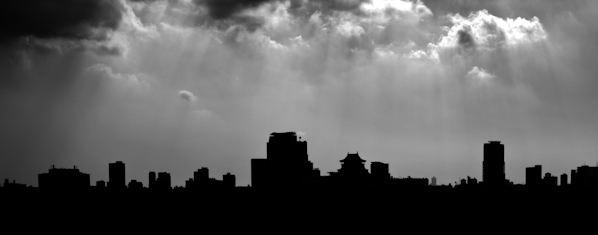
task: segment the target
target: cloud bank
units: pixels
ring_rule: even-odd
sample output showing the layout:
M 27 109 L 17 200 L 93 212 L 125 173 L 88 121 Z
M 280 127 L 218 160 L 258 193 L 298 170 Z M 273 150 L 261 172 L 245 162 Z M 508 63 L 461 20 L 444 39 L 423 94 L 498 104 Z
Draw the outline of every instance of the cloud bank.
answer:
M 21 1 L 9 1 L 2 4 L 2 14 L 0 14 L 0 26 L 4 30 L 0 39 L 12 39 L 20 37 L 53 38 L 68 38 L 101 40 L 106 38 L 108 33 L 118 27 L 122 18 L 122 14 L 123 2 L 116 0 L 105 0 L 101 1 L 91 0 L 52 0 L 46 1 L 25 0 Z

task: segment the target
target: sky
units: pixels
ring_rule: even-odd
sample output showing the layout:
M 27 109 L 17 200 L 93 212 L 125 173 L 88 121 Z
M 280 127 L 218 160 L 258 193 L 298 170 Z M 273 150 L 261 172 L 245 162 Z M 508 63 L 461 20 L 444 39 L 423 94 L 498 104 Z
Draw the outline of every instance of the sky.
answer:
M 544 171 L 558 176 L 584 164 L 596 166 L 598 158 L 598 65 L 598 1 L 589 0 L 139 0 L 23 0 L 3 2 L 0 18 L 0 177 L 37 186 L 37 175 L 52 167 L 69 168 L 74 166 L 91 176 L 91 181 L 108 180 L 108 164 L 117 161 L 125 162 L 127 181 L 135 179 L 147 185 L 149 171 L 170 172 L 173 185 L 182 185 L 199 168 L 208 167 L 212 178 L 220 179 L 229 172 L 237 176 L 237 185 L 250 185 L 250 159 L 266 157 L 266 144 L 271 132 L 298 131 L 308 144 L 309 158 L 324 175 L 340 168 L 340 161 L 350 152 L 356 152 L 368 162 L 377 161 L 390 163 L 390 174 L 395 177 L 436 177 L 439 184 L 449 184 L 468 176 L 482 179 L 483 143 L 499 139 L 505 146 L 506 177 L 516 183 L 525 183 L 525 167 L 541 164 Z

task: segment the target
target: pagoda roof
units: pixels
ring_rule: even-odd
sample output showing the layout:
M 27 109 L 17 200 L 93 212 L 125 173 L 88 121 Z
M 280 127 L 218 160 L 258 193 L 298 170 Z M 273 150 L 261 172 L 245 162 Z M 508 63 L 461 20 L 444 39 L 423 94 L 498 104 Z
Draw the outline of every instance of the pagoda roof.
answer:
M 358 154 L 359 153 L 348 153 L 348 155 L 342 160 L 339 161 L 342 162 L 366 162 L 366 160 L 361 159 Z

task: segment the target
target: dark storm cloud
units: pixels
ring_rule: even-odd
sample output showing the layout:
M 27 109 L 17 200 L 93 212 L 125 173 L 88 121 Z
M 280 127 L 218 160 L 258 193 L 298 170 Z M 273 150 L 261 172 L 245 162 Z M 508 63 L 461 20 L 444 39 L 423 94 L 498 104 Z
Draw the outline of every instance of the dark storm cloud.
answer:
M 210 16 L 215 19 L 226 19 L 231 17 L 243 10 L 258 7 L 264 3 L 273 2 L 286 2 L 283 0 L 193 0 L 198 5 L 203 5 L 207 7 L 210 13 Z M 324 13 L 331 11 L 356 11 L 363 2 L 368 2 L 368 0 L 311 0 L 307 1 L 299 0 L 290 0 L 291 5 L 290 6 L 291 12 L 298 14 L 305 13 L 309 13 L 310 15 L 317 10 Z
M 265 21 L 258 16 L 251 16 L 240 14 L 245 10 L 257 8 L 265 4 L 278 2 L 281 3 L 290 2 L 288 9 L 289 13 L 296 17 L 307 19 L 315 12 L 319 12 L 324 15 L 328 15 L 335 11 L 341 11 L 352 12 L 360 15 L 359 8 L 363 2 L 369 2 L 369 0 L 311 0 L 307 1 L 299 0 L 292 0 L 288 1 L 284 0 L 193 0 L 195 6 L 206 7 L 208 14 L 208 19 L 201 15 L 195 17 L 198 24 L 209 24 L 221 28 L 227 28 L 233 25 L 242 25 L 246 27 L 251 31 L 261 27 Z M 169 5 L 174 6 L 177 0 L 170 0 Z M 272 7 L 271 10 L 274 11 L 276 7 Z M 142 1 L 145 2 L 154 2 L 152 1 Z
M 471 34 L 471 30 L 469 29 L 464 29 L 459 31 L 458 32 L 458 41 L 457 41 L 459 46 L 464 49 L 474 49 L 475 47 L 475 41 L 472 35 Z
M 45 38 L 91 39 L 98 40 L 105 39 L 107 31 L 116 29 L 119 25 L 122 18 L 122 4 L 116 0 L 47 0 L 43 1 L 35 0 L 20 0 L 18 1 L 3 1 L 0 16 L 0 26 L 2 33 L 0 36 L 0 40 L 8 40 L 30 36 L 38 38 Z
M 180 26 L 189 27 L 206 26 L 224 30 L 234 26 L 241 26 L 252 32 L 264 24 L 264 20 L 260 17 L 240 14 L 243 10 L 256 8 L 268 2 L 276 2 L 279 0 L 262 0 L 258 1 L 254 0 L 246 1 L 220 0 L 195 0 L 188 2 L 181 0 L 128 0 L 136 5 L 133 10 L 141 22 L 145 25 L 159 25 L 163 23 Z M 160 4 L 165 4 L 165 9 L 156 11 L 162 11 L 163 17 L 155 17 L 155 10 L 161 8 Z
M 305 23 L 316 12 L 324 16 L 329 16 L 334 14 L 334 12 L 350 12 L 356 15 L 362 14 L 360 7 L 364 2 L 369 2 L 369 0 L 255 0 L 195 0 L 188 2 L 181 0 L 129 0 L 129 3 L 135 3 L 133 10 L 141 22 L 145 25 L 158 25 L 165 22 L 173 25 L 177 25 L 189 27 L 206 26 L 224 30 L 239 26 L 251 32 L 262 27 L 266 22 L 267 14 L 275 14 L 284 5 L 285 10 L 297 20 Z M 154 14 L 156 10 L 161 8 L 165 2 L 167 6 L 162 10 L 164 15 L 161 17 L 156 18 Z M 260 9 L 258 13 L 250 11 Z
M 211 17 L 215 19 L 226 19 L 232 16 L 236 13 L 248 8 L 254 8 L 259 6 L 264 3 L 272 1 L 273 0 L 193 0 L 198 5 L 203 5 L 207 7 L 209 11 Z
M 298 9 L 307 9 L 309 13 L 313 13 L 315 11 L 319 11 L 325 14 L 332 11 L 338 11 L 357 12 L 362 3 L 370 1 L 368 0 L 312 0 L 304 2 L 300 0 L 295 0 L 291 6 L 291 8 Z

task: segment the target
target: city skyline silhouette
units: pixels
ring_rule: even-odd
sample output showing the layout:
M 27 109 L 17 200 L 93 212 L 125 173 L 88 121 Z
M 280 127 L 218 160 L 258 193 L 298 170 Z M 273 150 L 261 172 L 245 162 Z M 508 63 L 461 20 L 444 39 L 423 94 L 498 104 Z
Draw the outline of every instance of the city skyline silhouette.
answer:
M 244 221 L 251 224 L 258 224 L 266 220 L 273 224 L 263 225 L 269 229 L 284 229 L 302 219 L 322 219 L 321 221 L 303 225 L 309 227 L 337 221 L 341 224 L 350 218 L 364 222 L 378 223 L 377 228 L 386 227 L 394 223 L 388 220 L 396 220 L 396 215 L 388 217 L 388 213 L 399 212 L 402 221 L 409 221 L 409 227 L 423 225 L 427 220 L 420 220 L 449 212 L 453 216 L 443 221 L 454 221 L 461 217 L 482 216 L 484 220 L 498 219 L 496 211 L 511 211 L 521 209 L 548 212 L 571 213 L 567 220 L 577 220 L 581 215 L 576 213 L 588 210 L 587 203 L 594 203 L 598 190 L 598 166 L 583 165 L 571 170 L 570 178 L 565 173 L 558 177 L 547 171 L 543 177 L 541 164 L 526 168 L 526 184 L 515 184 L 505 177 L 505 160 L 504 151 L 508 147 L 495 140 L 483 143 L 483 181 L 467 176 L 454 184 L 438 185 L 435 178 L 395 178 L 389 171 L 389 164 L 377 161 L 370 161 L 370 168 L 366 169 L 366 161 L 356 152 L 339 159 L 339 170 L 323 175 L 309 160 L 306 141 L 301 139 L 293 132 L 271 133 L 268 143 L 266 157 L 251 160 L 252 185 L 237 185 L 235 175 L 230 173 L 221 176 L 221 180 L 210 176 L 209 168 L 202 167 L 193 172 L 183 186 L 172 184 L 170 172 L 152 171 L 147 174 L 149 184 L 145 185 L 138 179 L 126 179 L 127 164 L 121 161 L 108 164 L 109 178 L 91 184 L 89 175 L 77 168 L 57 168 L 53 165 L 47 172 L 38 174 L 39 187 L 33 187 L 6 179 L 0 186 L 0 198 L 5 203 L 2 208 L 8 216 L 8 221 L 22 222 L 22 214 L 42 213 L 60 207 L 51 217 L 35 218 L 31 220 L 49 223 L 63 223 L 67 221 L 77 228 L 97 224 L 97 220 L 127 221 L 127 224 L 109 224 L 104 226 L 132 227 L 138 231 L 153 230 L 155 225 L 139 227 L 139 223 L 151 221 L 154 215 L 161 225 L 174 225 L 189 220 L 207 223 L 203 228 L 222 227 L 222 223 L 233 221 Z M 521 215 L 510 216 L 536 222 L 537 218 Z M 247 231 L 247 227 L 234 227 L 227 231 Z M 366 219 L 355 215 L 368 215 Z M 565 222 L 560 216 L 557 221 Z M 508 223 L 502 228 L 512 226 Z
M 481 181 L 473 177 L 465 176 L 458 181 L 447 185 L 437 184 L 437 179 L 434 175 L 430 178 L 414 178 L 410 176 L 403 178 L 395 178 L 389 171 L 389 164 L 372 160 L 369 171 L 365 166 L 366 160 L 362 159 L 358 152 L 352 153 L 348 152 L 346 156 L 339 161 L 341 165 L 337 171 L 322 175 L 309 159 L 307 142 L 294 132 L 273 132 L 270 136 L 267 146 L 267 155 L 265 159 L 251 159 L 251 185 L 244 186 L 261 190 L 277 190 L 337 188 L 387 188 L 406 189 L 445 186 L 452 187 L 477 187 L 503 189 L 508 189 L 518 185 L 523 185 L 531 189 L 550 189 L 558 186 L 565 187 L 571 186 L 585 189 L 598 190 L 598 166 L 583 165 L 571 170 L 570 175 L 564 173 L 559 176 L 547 172 L 542 177 L 542 165 L 536 165 L 525 168 L 526 180 L 525 184 L 514 184 L 505 175 L 505 146 L 499 141 L 493 140 L 483 144 L 483 177 Z M 127 190 L 140 190 L 147 189 L 155 191 L 161 191 L 175 189 L 214 191 L 230 190 L 241 186 L 237 186 L 235 175 L 229 172 L 222 176 L 221 180 L 210 178 L 209 168 L 202 167 L 192 173 L 192 177 L 187 180 L 184 185 L 172 185 L 171 174 L 167 172 L 149 172 L 147 186 L 138 179 L 130 179 L 127 183 L 126 174 L 126 164 L 120 161 L 109 164 L 109 180 L 99 180 L 93 185 L 90 180 L 90 175 L 80 171 L 76 166 L 72 168 L 57 168 L 53 165 L 46 173 L 39 173 L 37 188 L 48 190 L 83 190 L 92 188 L 118 191 Z M 8 190 L 13 189 L 33 188 L 34 186 L 18 183 L 14 180 L 5 179 L 3 187 Z

